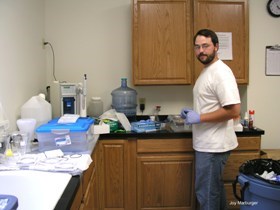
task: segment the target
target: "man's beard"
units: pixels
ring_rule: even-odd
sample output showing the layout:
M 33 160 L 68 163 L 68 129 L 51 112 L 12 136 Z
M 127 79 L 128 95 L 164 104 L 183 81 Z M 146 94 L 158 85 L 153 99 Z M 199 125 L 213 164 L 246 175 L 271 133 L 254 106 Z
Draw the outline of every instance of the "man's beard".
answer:
M 197 56 L 198 59 L 202 64 L 207 65 L 209 64 L 214 60 L 215 56 L 215 52 L 213 52 L 213 53 L 209 55 L 201 53 Z M 202 56 L 206 56 L 208 57 L 204 60 L 203 61 L 200 57 Z

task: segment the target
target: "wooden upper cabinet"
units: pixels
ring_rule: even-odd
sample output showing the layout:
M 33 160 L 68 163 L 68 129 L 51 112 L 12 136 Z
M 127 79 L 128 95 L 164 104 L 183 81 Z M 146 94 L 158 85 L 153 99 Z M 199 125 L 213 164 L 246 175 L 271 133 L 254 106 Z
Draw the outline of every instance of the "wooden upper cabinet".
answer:
M 165 85 L 186 84 L 190 84 L 192 80 L 192 74 L 191 74 L 193 63 L 192 59 L 193 57 L 192 47 L 193 23 L 192 18 L 193 0 L 134 0 L 133 9 L 133 77 L 134 85 Z
M 232 70 L 236 78 L 238 84 L 248 84 L 248 70 L 249 66 L 248 62 L 249 58 L 249 39 L 248 41 L 249 34 L 248 11 L 248 0 L 194 0 L 194 34 L 199 30 L 203 28 L 207 28 L 211 29 L 216 32 L 232 32 L 232 40 L 233 60 L 223 60 Z M 201 63 L 195 59 L 195 63 L 194 80 L 196 80 L 203 67 Z

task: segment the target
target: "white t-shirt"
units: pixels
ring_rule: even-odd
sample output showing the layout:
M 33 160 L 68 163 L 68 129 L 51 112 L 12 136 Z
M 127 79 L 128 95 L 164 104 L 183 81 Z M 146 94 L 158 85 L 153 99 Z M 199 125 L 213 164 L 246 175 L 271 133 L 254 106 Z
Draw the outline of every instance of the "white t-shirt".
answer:
M 205 113 L 212 112 L 224 106 L 234 104 L 240 104 L 240 99 L 239 92 L 235 78 L 230 68 L 224 63 L 220 60 L 216 61 L 216 62 L 205 68 L 204 68 L 196 82 L 193 90 L 194 102 L 193 100 L 194 109 L 197 113 L 201 114 Z M 233 124 L 233 120 L 226 121 L 217 123 L 202 123 L 193 125 L 193 146 L 196 151 L 205 152 L 223 152 L 231 150 L 238 146 L 237 138 L 235 133 Z

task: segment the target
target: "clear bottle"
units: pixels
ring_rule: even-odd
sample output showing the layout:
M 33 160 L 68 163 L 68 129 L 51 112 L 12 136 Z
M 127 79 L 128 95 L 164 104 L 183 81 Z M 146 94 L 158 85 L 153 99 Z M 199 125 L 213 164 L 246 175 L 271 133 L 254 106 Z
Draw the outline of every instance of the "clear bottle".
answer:
M 156 106 L 155 109 L 154 113 L 155 117 L 155 121 L 160 121 L 159 118 L 159 113 L 161 109 L 161 106 Z
M 249 117 L 248 112 L 246 112 L 244 118 L 244 125 L 243 123 L 244 128 L 248 128 L 249 126 Z
M 89 116 L 98 118 L 99 116 L 103 114 L 103 100 L 102 102 L 101 97 L 92 97 L 89 103 L 89 106 L 87 111 Z
M 137 94 L 136 90 L 133 89 L 128 87 L 127 84 L 127 78 L 122 78 L 121 81 L 121 86 L 111 92 L 112 98 L 112 108 L 113 108 L 118 112 L 124 113 L 127 117 L 134 117 L 136 116 L 137 98 Z

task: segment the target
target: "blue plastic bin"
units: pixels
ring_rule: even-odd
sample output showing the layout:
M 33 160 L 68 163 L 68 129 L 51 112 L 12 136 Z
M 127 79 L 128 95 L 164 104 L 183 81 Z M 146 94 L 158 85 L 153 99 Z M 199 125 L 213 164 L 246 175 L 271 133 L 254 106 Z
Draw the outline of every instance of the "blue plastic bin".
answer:
M 159 130 L 161 126 L 161 123 L 160 122 L 156 122 L 148 120 L 140 120 L 142 121 L 132 122 L 131 125 L 131 130 L 135 132 L 140 133 L 155 131 Z
M 258 179 L 253 176 L 249 175 L 248 176 L 242 173 L 240 173 L 236 180 L 233 184 L 233 189 L 235 196 L 238 200 L 237 206 L 238 205 L 240 206 L 240 210 L 279 210 L 280 208 L 280 185 L 272 184 L 262 180 Z M 236 185 L 237 181 L 240 184 L 241 188 L 241 196 L 238 196 L 236 192 Z
M 90 141 L 93 139 L 93 134 L 91 130 L 91 127 L 95 121 L 91 118 L 80 118 L 74 123 L 68 123 L 62 124 L 57 122 L 59 118 L 56 118 L 43 125 L 39 126 L 36 130 L 37 137 L 39 142 L 39 149 L 41 152 L 56 149 L 60 149 L 64 152 L 84 152 L 88 150 Z

